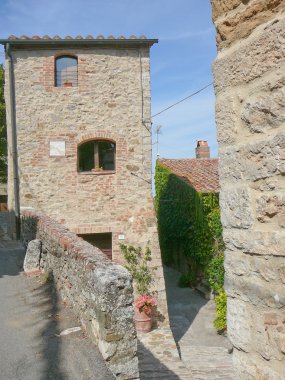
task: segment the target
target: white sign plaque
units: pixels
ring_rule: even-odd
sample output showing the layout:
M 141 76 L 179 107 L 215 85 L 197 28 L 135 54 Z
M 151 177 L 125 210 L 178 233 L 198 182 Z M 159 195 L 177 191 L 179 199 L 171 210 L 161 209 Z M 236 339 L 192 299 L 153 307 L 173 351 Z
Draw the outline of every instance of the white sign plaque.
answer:
M 125 239 L 125 235 L 122 234 L 118 236 L 119 241 L 120 240 L 124 240 Z
M 50 156 L 65 156 L 65 141 L 61 141 L 57 140 L 59 141 L 50 141 Z

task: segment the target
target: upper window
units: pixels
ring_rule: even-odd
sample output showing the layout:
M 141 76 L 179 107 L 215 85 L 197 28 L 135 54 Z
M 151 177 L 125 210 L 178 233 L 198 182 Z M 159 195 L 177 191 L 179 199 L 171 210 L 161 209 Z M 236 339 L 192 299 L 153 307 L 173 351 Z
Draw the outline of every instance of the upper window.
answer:
M 78 163 L 80 172 L 93 171 L 98 171 L 98 172 L 106 170 L 109 171 L 115 171 L 115 154 L 116 146 L 113 142 L 106 140 L 94 140 L 81 144 L 78 148 Z
M 62 56 L 57 58 L 56 57 L 55 66 L 55 86 L 58 87 L 73 87 L 78 85 L 78 72 L 77 67 L 78 65 L 77 58 L 73 57 L 66 56 Z

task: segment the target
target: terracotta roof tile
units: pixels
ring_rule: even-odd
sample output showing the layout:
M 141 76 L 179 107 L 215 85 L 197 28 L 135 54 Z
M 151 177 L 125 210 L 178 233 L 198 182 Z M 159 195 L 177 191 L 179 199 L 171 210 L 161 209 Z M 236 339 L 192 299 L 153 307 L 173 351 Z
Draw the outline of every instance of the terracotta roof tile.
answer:
M 75 37 L 67 36 L 63 38 L 57 35 L 53 37 L 46 35 L 42 37 L 38 36 L 33 36 L 29 37 L 25 35 L 18 37 L 12 35 L 8 37 L 8 39 L 13 40 L 18 40 L 22 39 L 29 40 L 74 40 L 83 39 L 87 40 L 106 39 L 115 39 L 113 40 L 120 39 L 147 39 L 144 35 L 140 37 L 135 36 L 133 35 L 129 37 L 121 36 L 117 38 L 112 35 L 108 36 L 107 38 L 102 35 L 100 35 L 95 38 L 91 35 L 89 35 L 86 37 L 79 36 Z
M 171 170 L 174 174 L 180 177 L 191 185 L 196 191 L 203 192 L 209 192 L 218 193 L 219 191 L 218 159 L 160 159 L 159 162 L 164 166 Z

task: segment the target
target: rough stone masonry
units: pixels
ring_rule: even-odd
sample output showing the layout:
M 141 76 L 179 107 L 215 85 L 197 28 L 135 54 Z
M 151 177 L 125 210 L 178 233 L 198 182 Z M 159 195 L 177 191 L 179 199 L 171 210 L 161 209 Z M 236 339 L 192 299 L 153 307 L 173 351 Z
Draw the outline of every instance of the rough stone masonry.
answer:
M 150 46 L 156 41 L 132 36 L 130 39 L 110 37 L 106 39 L 101 36 L 94 38 L 89 35 L 87 39 L 66 37 L 65 39 L 36 36 L 32 38 L 11 36 L 5 43 L 9 43 L 14 65 L 16 101 L 16 115 L 20 184 L 20 208 L 31 207 L 45 214 L 68 227 L 71 231 L 81 235 L 87 234 L 112 233 L 112 257 L 114 261 L 122 262 L 119 243 L 150 247 L 153 257 L 153 265 L 158 267 L 155 288 L 158 292 L 160 311 L 168 321 L 165 289 L 151 188 L 151 167 L 150 74 L 149 54 Z M 78 166 L 78 148 L 82 143 L 97 139 L 113 141 L 116 145 L 115 171 L 80 172 Z M 57 87 L 55 81 L 55 62 L 57 58 L 66 56 L 77 57 L 78 85 L 70 87 Z M 9 165 L 8 186 L 9 210 L 13 210 L 13 169 L 11 152 L 8 158 Z M 9 85 L 9 73 L 6 69 L 6 97 L 9 144 L 11 140 Z M 57 142 L 65 147 L 63 153 L 58 155 L 51 154 L 50 147 L 51 142 Z
M 90 336 L 97 345 L 106 363 L 117 379 L 138 379 L 137 337 L 134 323 L 133 296 L 132 278 L 128 271 L 121 266 L 110 261 L 102 252 L 71 232 L 63 226 L 42 214 L 31 211 L 24 211 L 22 215 L 21 232 L 23 241 L 28 244 L 25 266 L 26 274 L 32 273 L 36 270 L 43 269 L 48 276 L 48 280 L 53 282 L 65 302 L 73 307 Z M 27 257 L 32 259 L 27 262 Z
M 285 376 L 285 170 L 285 0 L 212 0 L 213 16 L 217 31 L 217 42 L 219 53 L 214 65 L 214 71 L 216 98 L 216 118 L 218 131 L 219 153 L 219 166 L 221 186 L 220 201 L 226 248 L 225 262 L 226 276 L 226 289 L 228 296 L 228 335 L 234 347 L 233 355 L 236 379 L 249 380 L 284 380 Z

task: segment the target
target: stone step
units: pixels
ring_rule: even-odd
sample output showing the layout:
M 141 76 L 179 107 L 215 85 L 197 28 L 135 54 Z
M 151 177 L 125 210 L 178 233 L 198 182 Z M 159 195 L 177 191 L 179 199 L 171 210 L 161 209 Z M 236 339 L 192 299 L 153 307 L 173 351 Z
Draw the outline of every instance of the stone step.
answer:
M 192 373 L 195 380 L 233 380 L 233 372 L 232 355 L 228 353 L 228 349 L 221 347 L 190 346 L 184 346 L 180 346 L 182 360 L 186 367 L 190 369 Z

